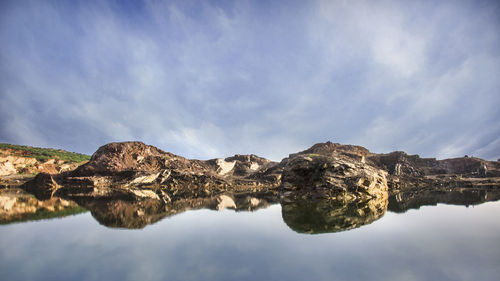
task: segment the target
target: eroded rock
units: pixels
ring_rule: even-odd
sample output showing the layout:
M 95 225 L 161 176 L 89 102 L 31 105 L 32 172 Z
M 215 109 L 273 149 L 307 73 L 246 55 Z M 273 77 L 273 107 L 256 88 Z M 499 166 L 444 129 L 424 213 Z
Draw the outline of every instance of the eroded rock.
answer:
M 329 142 L 317 144 L 306 150 L 292 154 L 278 163 L 253 155 L 237 155 L 223 159 L 214 159 L 205 161 L 188 159 L 140 142 L 123 142 L 104 145 L 95 152 L 90 161 L 75 170 L 54 175 L 41 174 L 22 188 L 41 198 L 57 196 L 64 198 L 102 198 L 126 200 L 139 200 L 152 199 L 168 204 L 185 199 L 217 197 L 228 192 L 243 193 L 256 193 L 270 191 L 282 193 L 285 198 L 327 198 L 331 200 L 366 200 L 372 198 L 387 198 L 389 190 L 408 190 L 434 186 L 442 188 L 475 187 L 500 187 L 500 178 L 490 177 L 496 175 L 500 168 L 500 164 L 471 157 L 456 159 L 439 160 L 408 155 L 403 152 L 395 152 L 387 154 L 375 154 L 360 146 L 344 145 Z
M 373 167 L 359 161 L 340 155 L 298 154 L 289 159 L 283 172 L 282 185 L 284 190 L 291 192 L 286 194 L 287 196 L 317 198 L 327 198 L 343 200 L 352 200 L 365 199 L 377 197 L 384 198 L 388 198 L 388 187 L 386 177 L 387 172 Z

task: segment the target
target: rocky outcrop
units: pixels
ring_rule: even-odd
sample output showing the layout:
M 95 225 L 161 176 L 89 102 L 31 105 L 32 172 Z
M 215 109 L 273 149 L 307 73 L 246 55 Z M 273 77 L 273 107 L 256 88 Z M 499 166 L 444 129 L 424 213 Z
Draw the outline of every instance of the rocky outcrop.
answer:
M 234 192 L 254 192 L 270 190 L 277 190 L 279 186 L 279 178 L 271 168 L 277 164 L 266 159 L 251 155 L 237 155 L 229 158 L 204 161 L 188 159 L 159 149 L 141 142 L 124 142 L 122 143 L 110 143 L 98 149 L 92 156 L 90 161 L 71 172 L 54 175 L 40 174 L 32 181 L 24 185 L 24 189 L 43 198 L 53 196 L 58 196 L 71 199 L 78 198 L 108 198 L 128 200 L 152 199 L 161 201 L 167 204 L 173 201 L 185 198 L 212 197 L 229 191 Z
M 500 177 L 500 163 L 467 156 L 460 158 L 437 160 L 434 158 L 421 158 L 417 155 L 409 155 L 401 151 L 397 151 L 386 154 L 372 154 L 367 157 L 369 163 L 375 166 L 388 171 L 392 175 L 402 177 L 417 177 L 437 175 L 459 175 L 463 177 L 473 178 Z
M 425 158 L 400 152 L 384 154 L 375 154 L 360 146 L 344 145 L 329 142 L 316 144 L 307 150 L 289 155 L 279 163 L 254 155 L 241 155 L 204 161 L 188 159 L 140 142 L 123 142 L 104 145 L 93 154 L 89 162 L 72 171 L 51 175 L 43 173 L 24 185 L 24 189 L 40 198 L 49 198 L 53 196 L 78 200 L 88 199 L 139 200 L 155 200 L 165 205 L 173 204 L 179 200 L 217 197 L 229 192 L 251 194 L 266 192 L 281 193 L 284 198 L 319 198 L 331 200 L 360 201 L 378 198 L 385 199 L 396 190 L 409 190 L 429 188 L 442 189 L 469 187 L 500 187 L 500 179 L 497 177 L 500 163 L 467 157 L 454 159 L 440 160 Z M 223 200 L 227 206 L 231 205 L 229 200 Z
M 56 174 L 61 172 L 73 170 L 81 164 L 77 163 L 71 163 L 63 160 L 49 159 L 46 161 L 41 162 L 34 158 L 15 155 L 7 155 L 8 151 L 7 153 L 5 150 L 1 150 L 0 155 L 5 155 L 7 156 L 0 156 L 0 176 L 9 176 L 19 174 L 32 174 L 43 173 Z
M 285 191 L 285 196 L 298 196 L 312 198 L 328 198 L 340 200 L 354 200 L 376 198 L 376 197 L 387 198 L 388 194 L 388 187 L 386 177 L 387 172 L 370 166 L 366 164 L 351 158 L 339 155 L 299 154 L 293 156 L 288 160 L 283 172 L 282 181 L 282 186 Z
M 410 155 L 400 151 L 384 154 L 375 154 L 360 146 L 344 145 L 329 142 L 316 144 L 310 148 L 290 155 L 279 163 L 254 155 L 237 155 L 203 161 L 188 159 L 140 142 L 123 142 L 104 145 L 96 151 L 88 162 L 75 169 L 53 173 L 40 173 L 20 187 L 25 191 L 14 200 L 11 195 L 0 195 L 0 207 L 11 212 L 38 214 L 54 206 L 53 210 L 66 211 L 58 207 L 73 201 L 90 210 L 93 216 L 102 224 L 111 227 L 142 228 L 163 218 L 189 210 L 204 208 L 215 210 L 232 209 L 236 211 L 253 211 L 278 202 L 282 204 L 282 216 L 289 227 L 300 233 L 315 233 L 334 232 L 352 229 L 372 222 L 383 216 L 387 208 L 400 211 L 428 204 L 462 202 L 483 202 L 500 199 L 500 163 L 469 157 L 441 160 Z M 10 185 L 21 184 L 23 180 L 10 176 L 0 176 L 0 191 L 10 190 Z M 45 165 L 59 165 L 57 160 L 49 161 Z M 15 161 L 9 158 L 7 162 L 14 165 Z M 35 210 L 34 205 L 41 207 Z

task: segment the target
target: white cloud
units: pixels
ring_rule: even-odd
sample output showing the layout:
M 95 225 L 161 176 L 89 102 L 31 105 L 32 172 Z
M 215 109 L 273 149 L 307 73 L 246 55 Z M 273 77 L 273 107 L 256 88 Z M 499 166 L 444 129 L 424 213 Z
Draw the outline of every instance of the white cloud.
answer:
M 442 4 L 357 1 L 309 1 L 283 5 L 241 1 L 224 6 L 214 2 L 167 2 L 147 1 L 145 10 L 133 11 L 134 19 L 130 21 L 127 9 L 102 3 L 87 2 L 78 8 L 34 1 L 27 4 L 13 4 L 14 9 L 2 11 L 0 34 L 2 42 L 0 68 L 1 74 L 2 116 L 16 116 L 0 123 L 1 140 L 33 142 L 90 153 L 107 141 L 138 139 L 175 153 L 195 158 L 223 157 L 236 153 L 255 153 L 278 160 L 290 153 L 327 140 L 360 144 L 378 152 L 398 149 L 427 156 L 460 156 L 475 150 L 482 157 L 495 157 L 493 136 L 499 133 L 499 103 L 500 39 L 498 22 L 488 7 L 467 8 L 464 3 L 446 3 Z

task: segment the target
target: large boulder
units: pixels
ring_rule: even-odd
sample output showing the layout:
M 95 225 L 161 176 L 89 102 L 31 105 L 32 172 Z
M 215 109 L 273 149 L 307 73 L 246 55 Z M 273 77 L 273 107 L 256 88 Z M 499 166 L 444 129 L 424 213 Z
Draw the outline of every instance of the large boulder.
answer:
M 76 169 L 74 174 L 83 176 L 100 174 L 101 175 L 106 175 L 132 171 L 139 171 L 154 172 L 159 170 L 165 166 L 165 161 L 173 155 L 163 151 L 153 146 L 147 145 L 141 142 L 121 142 L 119 143 L 109 143 L 99 148 L 92 156 L 90 161 Z
M 365 199 L 379 197 L 384 198 L 388 198 L 388 187 L 386 177 L 387 172 L 376 168 L 355 159 L 339 155 L 299 154 L 288 160 L 283 172 L 282 181 L 282 186 L 284 190 L 284 195 L 296 197 L 300 196 L 349 200 Z

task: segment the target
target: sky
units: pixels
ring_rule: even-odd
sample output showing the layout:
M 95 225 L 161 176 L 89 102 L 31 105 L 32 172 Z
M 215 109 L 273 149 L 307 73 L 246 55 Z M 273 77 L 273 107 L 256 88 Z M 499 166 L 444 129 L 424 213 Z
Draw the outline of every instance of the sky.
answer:
M 14 1 L 2 0 L 0 7 L 0 142 L 57 148 L 89 154 L 108 142 L 138 140 L 189 158 L 205 159 L 252 153 L 278 161 L 292 153 L 326 141 L 360 145 L 378 153 L 401 150 L 424 157 L 450 158 L 468 155 L 493 160 L 500 159 L 500 3 L 496 1 L 237 1 Z

